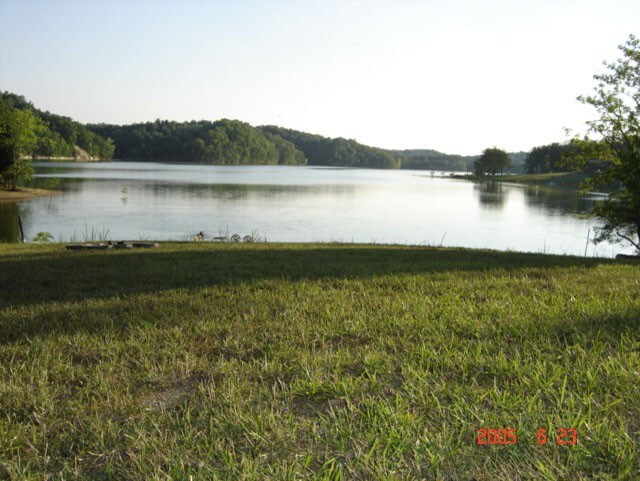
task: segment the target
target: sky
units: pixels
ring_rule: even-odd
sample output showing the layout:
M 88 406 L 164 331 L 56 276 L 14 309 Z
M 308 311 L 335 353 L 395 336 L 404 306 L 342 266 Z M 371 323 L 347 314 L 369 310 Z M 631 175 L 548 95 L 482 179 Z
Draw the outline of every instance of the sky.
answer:
M 38 0 L 0 0 L 0 90 L 26 96 L 36 107 L 86 123 L 126 124 L 164 119 L 180 121 L 231 118 L 257 125 L 276 125 L 326 136 L 351 138 L 368 145 L 394 149 L 429 148 L 452 154 L 473 155 L 492 145 L 513 152 L 568 139 L 565 128 L 576 134 L 585 131 L 584 122 L 596 116 L 592 108 L 579 103 L 575 97 L 593 92 L 593 75 L 605 71 L 602 62 L 619 58 L 618 45 L 640 30 L 640 1 L 636 0 L 495 0 L 313 0 Z

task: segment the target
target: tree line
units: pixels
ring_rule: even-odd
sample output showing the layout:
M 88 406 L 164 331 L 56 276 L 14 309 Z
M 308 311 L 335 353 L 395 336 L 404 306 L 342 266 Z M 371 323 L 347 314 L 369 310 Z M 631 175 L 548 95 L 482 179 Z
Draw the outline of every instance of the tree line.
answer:
M 114 158 L 123 160 L 189 162 L 235 165 L 242 164 L 315 165 L 372 168 L 396 168 L 458 171 L 471 170 L 477 156 L 450 155 L 427 149 L 399 150 L 386 150 L 361 144 L 352 139 L 327 137 L 275 126 L 254 127 L 244 122 L 232 120 L 178 122 L 162 120 L 126 125 L 93 124 L 85 125 L 66 117 L 38 110 L 23 97 L 5 91 L 0 98 L 5 111 L 17 110 L 31 113 L 36 121 L 32 126 L 36 139 L 23 147 L 21 155 L 30 155 L 38 157 L 76 157 L 80 148 L 96 159 L 107 160 Z
M 576 164 L 573 160 L 580 149 L 584 149 L 584 144 L 574 139 L 565 143 L 553 143 L 534 147 L 524 158 L 522 168 L 525 174 L 555 173 L 577 171 L 587 173 L 594 169 L 594 165 L 599 165 L 599 161 L 595 158 L 580 165 Z M 476 175 L 493 175 L 502 174 L 513 169 L 513 154 L 509 154 L 505 151 L 496 147 L 492 147 L 484 150 L 481 156 L 475 159 L 473 163 L 473 169 Z
M 30 168 L 25 162 L 12 162 L 17 156 L 76 157 L 78 147 L 97 159 L 108 160 L 113 157 L 124 160 L 188 162 L 235 165 L 242 164 L 313 165 L 371 168 L 392 168 L 461 171 L 473 171 L 479 175 L 502 173 L 521 169 L 528 173 L 561 172 L 577 168 L 564 161 L 565 157 L 570 157 L 573 143 L 560 144 L 556 143 L 535 147 L 528 153 L 508 153 L 495 147 L 487 149 L 479 156 L 451 155 L 428 149 L 388 150 L 363 145 L 351 139 L 331 138 L 276 126 L 253 127 L 247 123 L 235 120 L 177 122 L 164 120 L 126 125 L 95 124 L 86 126 L 67 117 L 38 110 L 23 97 L 4 91 L 0 96 L 0 134 L 5 138 L 0 147 L 0 173 L 13 164 L 13 173 L 5 173 L 5 183 L 14 185 L 18 176 L 28 173 Z M 13 147 L 6 133 L 12 131 Z M 17 142 L 23 144 L 16 150 Z M 585 164 L 584 170 L 593 166 Z
M 400 168 L 402 159 L 385 150 L 361 144 L 352 139 L 336 138 L 329 138 L 317 135 L 275 126 L 263 126 L 259 129 L 268 134 L 280 137 L 293 143 L 306 156 L 309 165 L 355 167 L 390 169 Z
M 263 131 L 244 122 L 236 120 L 223 119 L 214 122 L 208 121 L 179 122 L 162 120 L 122 126 L 118 125 L 96 124 L 87 126 L 96 134 L 113 139 L 115 143 L 115 158 L 126 160 L 149 161 L 194 162 L 229 165 L 249 164 L 302 165 L 306 163 L 305 155 L 292 143 L 278 136 Z
M 452 155 L 429 149 L 409 149 L 407 150 L 395 150 L 391 152 L 401 159 L 403 169 L 421 170 L 454 171 L 467 171 L 473 165 L 473 158 L 457 155 Z
M 214 122 L 206 121 L 177 122 L 161 120 L 124 126 L 99 124 L 89 125 L 89 129 L 102 136 L 113 139 L 115 143 L 115 158 L 126 160 L 150 161 L 197 162 L 232 165 L 245 164 L 313 165 L 376 168 L 400 168 L 401 160 L 390 152 L 361 144 L 355 141 L 342 138 L 330 138 L 275 126 L 253 127 L 247 123 L 236 120 L 223 119 Z

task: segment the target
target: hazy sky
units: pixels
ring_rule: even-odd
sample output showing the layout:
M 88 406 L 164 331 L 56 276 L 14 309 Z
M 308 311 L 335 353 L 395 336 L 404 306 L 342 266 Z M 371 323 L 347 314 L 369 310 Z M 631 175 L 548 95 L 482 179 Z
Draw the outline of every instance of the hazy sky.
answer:
M 565 139 L 564 126 L 579 131 L 594 112 L 576 101 L 578 95 L 591 93 L 594 74 L 603 70 L 602 61 L 618 59 L 618 47 L 631 33 L 640 34 L 640 0 L 539 0 L 527 1 L 433 0 L 340 1 L 268 0 L 152 0 L 77 0 L 0 0 L 0 89 L 26 96 L 36 107 L 86 122 L 129 123 L 159 119 L 182 120 L 232 118 L 258 125 L 273 124 L 329 136 L 352 138 L 366 144 L 388 148 L 432 148 L 449 153 L 474 154 L 491 145 L 514 151 Z

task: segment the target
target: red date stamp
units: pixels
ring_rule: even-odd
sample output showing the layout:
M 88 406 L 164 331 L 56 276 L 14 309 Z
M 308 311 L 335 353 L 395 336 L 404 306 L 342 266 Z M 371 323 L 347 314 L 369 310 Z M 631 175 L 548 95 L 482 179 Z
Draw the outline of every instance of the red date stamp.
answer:
M 476 441 L 478 445 L 513 445 L 518 443 L 517 428 L 481 428 L 477 430 Z M 578 434 L 576 428 L 558 428 L 554 437 L 550 438 L 546 428 L 542 427 L 536 431 L 535 442 L 540 445 L 544 445 L 555 440 L 556 445 L 567 445 L 571 446 L 578 444 Z
M 478 429 L 477 444 L 482 445 L 496 445 L 517 444 L 517 437 L 516 428 L 501 428 L 497 429 L 491 428 L 482 428 Z

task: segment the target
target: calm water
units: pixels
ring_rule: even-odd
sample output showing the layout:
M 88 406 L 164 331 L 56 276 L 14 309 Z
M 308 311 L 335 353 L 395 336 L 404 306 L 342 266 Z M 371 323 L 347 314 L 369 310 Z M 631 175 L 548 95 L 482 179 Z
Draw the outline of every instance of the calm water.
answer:
M 479 184 L 435 176 L 428 172 L 273 166 L 213 166 L 115 162 L 94 164 L 62 163 L 36 163 L 36 183 L 44 187 L 55 185 L 64 191 L 61 195 L 13 203 L 0 203 L 0 240 L 13 241 L 18 237 L 16 216 L 21 215 L 27 239 L 31 239 L 39 232 L 49 232 L 58 240 L 83 240 L 106 233 L 110 239 L 186 240 L 203 230 L 208 236 L 253 234 L 269 241 L 332 241 L 444 245 L 584 255 L 587 233 L 595 221 L 579 218 L 594 200 L 576 197 L 575 193 L 561 189 L 504 184 Z M 589 244 L 588 255 L 610 256 L 625 250 L 617 246 Z

